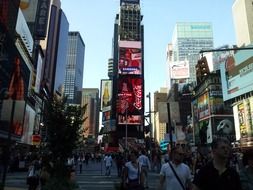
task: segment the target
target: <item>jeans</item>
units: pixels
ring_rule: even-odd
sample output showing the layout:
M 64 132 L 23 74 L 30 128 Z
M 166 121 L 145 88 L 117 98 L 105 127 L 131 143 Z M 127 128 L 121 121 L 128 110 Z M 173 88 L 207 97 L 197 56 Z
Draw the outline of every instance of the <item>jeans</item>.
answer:
M 106 171 L 105 175 L 108 176 L 110 176 L 111 172 L 111 166 L 106 166 Z

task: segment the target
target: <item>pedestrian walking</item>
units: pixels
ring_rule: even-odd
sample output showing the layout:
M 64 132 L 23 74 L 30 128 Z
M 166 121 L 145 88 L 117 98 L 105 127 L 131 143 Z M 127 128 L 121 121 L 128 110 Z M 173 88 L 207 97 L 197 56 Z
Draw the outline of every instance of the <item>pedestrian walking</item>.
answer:
M 116 156 L 116 161 L 117 169 L 118 177 L 121 177 L 122 175 L 122 171 L 124 163 L 124 158 L 121 153 L 118 153 Z
M 134 151 L 133 150 L 130 154 L 130 161 L 125 164 L 125 166 L 123 174 L 123 188 L 127 190 L 143 190 L 144 188 L 144 177 L 142 169 L 141 171 L 141 166 L 138 161 L 138 152 Z
M 50 178 L 50 166 L 47 162 L 45 165 L 44 163 L 41 169 L 39 178 L 40 180 L 40 190 L 44 190 L 44 188 L 46 184 Z
M 239 176 L 237 172 L 232 168 L 228 166 L 229 160 L 230 154 L 231 156 L 231 151 L 230 142 L 225 138 L 220 137 L 214 139 L 211 145 L 213 157 L 213 159 L 200 169 L 198 173 L 194 176 L 193 185 L 193 190 L 241 190 L 241 185 Z
M 150 162 L 148 157 L 146 156 L 146 152 L 147 151 L 143 150 L 142 149 L 141 154 L 138 159 L 138 161 L 141 167 L 142 172 L 143 170 L 144 180 L 144 188 L 148 188 L 148 172 L 151 168 Z
M 239 175 L 240 173 L 240 177 L 242 188 L 242 190 L 253 190 L 253 152 L 252 152 L 253 150 L 249 150 L 245 152 L 244 151 L 243 158 L 243 163 L 244 167 L 240 170 Z
M 163 189 L 164 185 L 166 186 L 166 190 L 185 190 L 189 188 L 191 188 L 191 172 L 188 165 L 184 164 L 183 162 L 185 154 L 185 153 L 182 148 L 183 147 L 177 146 L 179 147 L 172 148 L 170 155 L 171 159 L 171 161 L 166 162 L 168 163 L 163 164 L 160 173 L 160 182 L 159 189 Z
M 36 158 L 31 162 L 31 163 L 28 170 L 27 180 L 28 190 L 36 190 L 39 184 L 39 173 L 38 162 Z
M 107 154 L 104 159 L 106 170 L 105 174 L 106 176 L 110 176 L 111 174 L 112 160 L 112 158 L 110 154 Z
M 79 171 L 80 175 L 82 172 L 82 168 L 84 160 L 82 155 L 79 155 L 78 159 Z

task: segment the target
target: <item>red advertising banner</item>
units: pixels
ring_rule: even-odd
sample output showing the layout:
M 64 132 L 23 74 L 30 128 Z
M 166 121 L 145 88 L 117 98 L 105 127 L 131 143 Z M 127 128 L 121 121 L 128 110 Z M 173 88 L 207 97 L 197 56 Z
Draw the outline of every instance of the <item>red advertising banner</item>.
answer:
M 118 69 L 118 73 L 124 75 L 130 74 L 137 75 L 141 75 L 142 73 L 142 62 L 141 43 L 138 41 L 120 41 L 119 44 L 119 58 Z
M 141 49 L 129 48 L 120 48 L 119 66 L 118 70 L 119 74 L 131 74 L 140 75 L 142 74 L 141 67 L 141 57 L 142 59 L 141 53 Z
M 118 88 L 117 108 L 118 120 L 118 124 L 141 124 L 141 111 L 143 107 L 142 102 L 143 94 L 142 83 L 142 79 L 140 78 L 135 78 L 125 77 L 127 78 L 119 79 Z

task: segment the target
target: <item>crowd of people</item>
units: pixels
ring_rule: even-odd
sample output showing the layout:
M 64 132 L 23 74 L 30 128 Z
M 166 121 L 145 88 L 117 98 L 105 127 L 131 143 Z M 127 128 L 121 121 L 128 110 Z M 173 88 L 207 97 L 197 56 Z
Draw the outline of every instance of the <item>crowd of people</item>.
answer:
M 220 137 L 213 140 L 209 151 L 202 151 L 198 149 L 194 152 L 189 151 L 186 147 L 179 145 L 175 145 L 167 154 L 163 154 L 157 149 L 147 152 L 143 146 L 136 149 L 131 149 L 123 152 L 115 153 L 80 153 L 71 155 L 66 162 L 70 170 L 70 178 L 74 178 L 75 174 L 83 172 L 83 167 L 88 166 L 91 161 L 94 164 L 99 163 L 104 165 L 105 171 L 104 175 L 110 177 L 112 173 L 111 170 L 114 163 L 117 169 L 117 175 L 121 180 L 121 190 L 141 190 L 149 188 L 150 178 L 148 178 L 150 171 L 159 173 L 159 183 L 158 190 L 246 190 L 253 190 L 253 152 L 251 149 L 233 152 L 229 141 L 225 138 Z M 52 163 L 50 163 L 50 158 L 46 157 L 39 157 L 34 155 L 30 157 L 30 162 L 27 175 L 27 183 L 30 190 L 36 190 L 38 186 L 43 190 L 43 187 L 50 178 L 50 171 L 52 167 Z
M 179 145 L 172 148 L 168 154 L 162 156 L 161 155 L 147 155 L 145 150 L 134 150 L 130 151 L 127 159 L 121 163 L 122 169 L 120 169 L 122 180 L 122 189 L 129 190 L 147 189 L 149 187 L 148 172 L 152 170 L 155 172 L 159 171 L 159 190 L 214 190 L 212 189 L 221 190 L 253 190 L 253 152 L 251 149 L 238 151 L 232 151 L 231 144 L 226 138 L 219 137 L 214 139 L 208 152 L 204 152 L 198 150 L 192 153 L 187 150 L 186 148 Z M 161 162 L 161 156 L 163 159 Z

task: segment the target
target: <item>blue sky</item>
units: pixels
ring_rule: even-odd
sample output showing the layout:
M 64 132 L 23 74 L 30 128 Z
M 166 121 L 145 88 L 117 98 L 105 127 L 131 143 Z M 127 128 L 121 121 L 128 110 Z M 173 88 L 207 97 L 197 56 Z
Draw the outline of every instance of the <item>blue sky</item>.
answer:
M 217 47 L 226 44 L 232 45 L 235 44 L 235 36 L 232 13 L 232 5 L 235 0 L 141 0 L 141 9 L 143 17 L 144 31 L 144 36 L 145 88 L 145 93 L 159 91 L 161 87 L 165 87 L 166 75 L 166 46 L 171 41 L 174 25 L 178 22 L 211 22 L 213 25 L 214 46 Z M 113 31 L 115 16 L 119 11 L 119 0 L 62 0 L 62 8 L 66 15 L 70 25 L 70 31 L 78 31 L 80 32 L 86 46 L 85 51 L 83 88 L 100 88 L 100 79 L 107 79 L 107 72 L 108 60 L 111 56 Z

